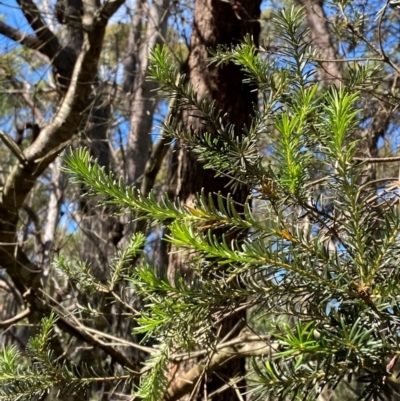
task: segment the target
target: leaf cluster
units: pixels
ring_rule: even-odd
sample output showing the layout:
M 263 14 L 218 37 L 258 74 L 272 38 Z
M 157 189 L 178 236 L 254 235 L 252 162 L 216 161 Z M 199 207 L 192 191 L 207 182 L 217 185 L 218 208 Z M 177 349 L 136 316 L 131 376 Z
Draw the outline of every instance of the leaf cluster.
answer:
M 273 393 L 279 399 L 294 398 L 301 393 L 313 398 L 324 386 L 335 387 L 347 374 L 359 372 L 367 376 L 369 383 L 362 398 L 379 395 L 386 386 L 384 364 L 388 357 L 397 355 L 398 320 L 395 313 L 398 273 L 395 267 L 398 259 L 400 223 L 396 205 L 397 196 L 384 188 L 385 196 L 378 195 L 374 186 L 361 185 L 365 165 L 356 160 L 358 142 L 355 138 L 361 113 L 356 107 L 359 96 L 354 82 L 322 92 L 312 78 L 315 72 L 308 43 L 302 41 L 302 13 L 293 9 L 278 13 L 274 19 L 280 34 L 286 44 L 280 59 L 266 62 L 250 40 L 231 49 L 219 49 L 210 61 L 217 63 L 233 62 L 241 66 L 250 81 L 260 86 L 261 102 L 250 127 L 240 127 L 241 134 L 205 96 L 199 98 L 195 90 L 178 72 L 165 48 L 157 47 L 151 56 L 150 78 L 158 83 L 163 94 L 177 99 L 177 108 L 197 109 L 206 131 L 201 136 L 174 120 L 163 126 L 165 134 L 182 141 L 195 152 L 206 167 L 231 178 L 230 186 L 233 191 L 243 183 L 251 188 L 246 204 L 239 207 L 230 197 L 225 198 L 220 194 L 199 194 L 193 206 L 182 205 L 179 200 L 173 202 L 166 196 L 159 201 L 151 193 L 146 199 L 135 189 L 116 182 L 93 162 L 84 149 L 68 156 L 66 163 L 78 182 L 88 183 L 94 193 L 106 195 L 104 203 L 135 209 L 139 217 L 169 226 L 167 240 L 183 252 L 195 252 L 188 262 L 195 275 L 189 286 L 179 277 L 174 285 L 155 273 L 156 269 L 144 267 L 138 270 L 132 280 L 148 302 L 138 321 L 140 331 L 164 344 L 170 344 L 169 353 L 181 346 L 189 350 L 194 341 L 206 348 L 213 347 L 213 326 L 217 325 L 220 317 L 243 305 L 254 305 L 280 315 L 285 314 L 294 324 L 282 327 L 278 324 L 270 336 L 281 343 L 279 352 L 265 359 L 254 359 L 253 366 L 258 378 L 254 391 L 261 398 Z M 273 149 L 270 155 L 260 154 L 258 144 L 263 135 L 272 137 Z M 165 347 L 157 360 L 166 368 Z M 256 198 L 259 206 L 256 219 L 251 204 Z M 356 79 L 369 76 L 363 66 Z M 215 227 L 224 229 L 225 235 L 216 236 Z
M 136 394 L 146 400 L 160 400 L 167 386 L 166 374 L 171 355 L 178 350 L 192 351 L 194 344 L 210 352 L 215 349 L 216 331 L 225 317 L 233 315 L 237 309 L 255 306 L 271 315 L 271 340 L 280 343 L 275 352 L 253 360 L 254 381 L 253 391 L 260 400 L 270 395 L 279 399 L 314 398 L 326 386 L 332 388 L 350 374 L 362 374 L 366 383 L 362 399 L 378 398 L 395 380 L 396 374 L 386 371 L 387 361 L 398 355 L 398 320 L 400 224 L 395 187 L 389 184 L 378 188 L 363 181 L 367 161 L 362 162 L 356 158 L 359 142 L 356 138 L 362 111 L 357 109 L 359 94 L 356 89 L 363 79 L 371 76 L 365 65 L 349 84 L 323 91 L 314 80 L 315 69 L 309 44 L 304 39 L 301 11 L 290 9 L 277 13 L 274 18 L 278 33 L 285 43 L 280 57 L 268 61 L 249 39 L 238 47 L 217 49 L 211 61 L 215 63 L 233 62 L 241 67 L 249 80 L 260 87 L 260 104 L 255 106 L 255 115 L 249 127 L 234 127 L 206 96 L 200 97 L 173 63 L 166 48 L 157 47 L 151 56 L 150 79 L 159 83 L 161 93 L 177 100 L 177 108 L 195 110 L 204 124 L 205 132 L 200 135 L 173 119 L 163 127 L 165 134 L 181 141 L 194 152 L 207 168 L 229 178 L 232 192 L 244 183 L 250 190 L 245 205 L 237 205 L 231 196 L 201 193 L 190 206 L 164 196 L 159 199 L 153 194 L 146 196 L 107 173 L 81 148 L 65 157 L 66 171 L 73 174 L 75 182 L 86 184 L 92 194 L 103 196 L 102 203 L 115 206 L 121 212 L 135 210 L 138 218 L 167 227 L 166 240 L 189 256 L 186 267 L 193 273 L 189 281 L 177 274 L 174 284 L 157 274 L 155 266 L 145 264 L 129 273 L 128 280 L 147 302 L 138 320 L 137 332 L 160 343 L 147 363 L 148 369 Z M 84 266 L 72 269 L 62 261 L 64 271 L 82 285 L 98 289 Z M 272 139 L 273 149 L 269 154 L 260 153 L 259 144 L 264 135 Z M 275 316 L 286 316 L 288 324 L 281 324 Z M 216 235 L 215 228 L 223 229 L 224 234 Z

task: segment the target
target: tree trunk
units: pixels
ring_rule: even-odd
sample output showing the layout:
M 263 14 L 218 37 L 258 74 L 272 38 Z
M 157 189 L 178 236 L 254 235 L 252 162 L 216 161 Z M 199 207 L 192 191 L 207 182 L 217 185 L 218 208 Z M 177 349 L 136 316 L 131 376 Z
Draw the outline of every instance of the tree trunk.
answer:
M 60 158 L 56 158 L 51 167 L 52 171 L 51 189 L 51 193 L 49 198 L 48 209 L 40 250 L 37 256 L 37 265 L 41 267 L 43 284 L 45 287 L 49 276 L 52 260 L 52 247 L 53 247 L 60 218 L 60 212 L 65 190 L 65 175 L 60 171 L 61 163 Z
M 154 97 L 154 91 L 157 86 L 156 84 L 145 80 L 149 57 L 156 44 L 164 41 L 167 31 L 167 26 L 169 11 L 169 0 L 155 0 L 149 8 L 147 18 L 147 27 L 145 36 L 142 43 L 142 48 L 138 56 L 138 65 L 135 71 L 135 78 L 131 108 L 130 132 L 129 134 L 127 152 L 127 175 L 129 183 L 138 183 L 142 178 L 146 163 L 150 155 L 151 147 L 151 131 L 156 104 Z M 125 71 L 125 76 L 127 80 L 124 83 L 128 89 L 132 84 L 129 79 L 129 71 Z M 133 46 L 133 42 L 129 43 Z
M 308 25 L 311 31 L 311 36 L 313 44 L 320 54 L 322 59 L 320 72 L 322 76 L 323 82 L 327 85 L 334 85 L 339 88 L 341 82 L 342 76 L 339 64 L 336 60 L 337 58 L 337 53 L 330 35 L 327 22 L 327 17 L 323 9 L 323 0 L 300 0 L 299 2 L 305 7 Z
M 254 105 L 257 103 L 257 95 L 253 88 L 243 82 L 244 76 L 237 66 L 230 64 L 220 67 L 210 66 L 208 59 L 210 55 L 208 49 L 215 49 L 219 45 L 235 45 L 241 42 L 246 34 L 250 34 L 257 44 L 259 33 L 260 0 L 248 0 L 241 2 L 224 2 L 216 0 L 196 0 L 190 51 L 188 63 L 188 79 L 198 93 L 200 99 L 207 91 L 209 101 L 216 100 L 216 109 L 221 109 L 226 115 L 226 121 L 236 125 L 237 135 L 241 135 L 241 127 L 250 123 Z M 172 192 L 185 203 L 191 202 L 197 193 L 204 189 L 206 193 L 228 193 L 226 185 L 230 179 L 223 177 L 215 177 L 214 171 L 204 169 L 191 152 L 177 144 L 174 163 L 175 167 L 172 173 Z M 220 389 L 233 378 L 244 375 L 244 361 L 232 361 L 208 376 L 204 375 L 203 380 L 194 387 L 191 399 L 201 400 Z M 228 334 L 235 335 L 245 324 L 246 316 L 244 311 L 225 321 L 219 332 L 221 339 Z M 190 275 L 185 266 L 187 265 L 185 255 L 173 253 L 170 257 L 168 272 L 169 279 L 173 282 L 177 269 L 185 276 Z M 183 115 L 183 121 L 200 135 L 205 128 L 194 111 L 190 110 Z M 171 388 L 177 388 L 181 386 L 179 377 L 196 362 L 190 362 L 171 368 Z M 226 390 L 215 393 L 212 400 L 238 400 L 236 390 L 231 386 L 225 386 Z M 233 195 L 236 201 L 242 204 L 248 193 L 247 188 L 242 188 Z M 244 384 L 243 380 L 235 385 L 241 390 Z

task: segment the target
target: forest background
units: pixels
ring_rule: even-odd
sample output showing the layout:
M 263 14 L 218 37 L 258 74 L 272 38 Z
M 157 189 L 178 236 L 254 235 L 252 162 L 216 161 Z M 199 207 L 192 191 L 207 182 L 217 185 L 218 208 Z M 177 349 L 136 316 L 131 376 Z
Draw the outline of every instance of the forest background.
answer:
M 0 3 L 0 137 L 1 170 L 0 229 L 0 322 L 2 345 L 19 352 L 22 357 L 29 356 L 30 338 L 44 332 L 51 340 L 52 358 L 67 365 L 85 363 L 83 378 L 100 368 L 98 381 L 88 380 L 70 389 L 37 374 L 35 396 L 50 399 L 164 399 L 243 399 L 250 366 L 249 358 L 271 353 L 271 330 L 277 321 L 250 302 L 223 308 L 223 324 L 213 327 L 215 346 L 205 353 L 167 356 L 167 369 L 152 378 L 162 384 L 143 381 L 140 391 L 138 376 L 125 373 L 143 370 L 142 365 L 160 346 L 160 342 L 151 338 L 142 344 L 144 333 L 133 329 L 145 321 L 135 320 L 149 299 L 139 286 L 121 279 L 118 261 L 128 261 L 129 269 L 121 263 L 123 274 L 149 262 L 159 277 L 168 277 L 170 282 L 190 276 L 189 255 L 177 253 L 163 238 L 168 235 L 167 224 L 150 224 L 150 218 L 137 220 L 135 209 L 123 214 L 112 204 L 98 204 L 102 193 L 89 197 L 90 184 L 84 181 L 72 182 L 71 151 L 84 147 L 98 164 L 127 186 L 136 185 L 143 197 L 179 199 L 185 210 L 196 215 L 196 195 L 202 191 L 228 197 L 231 176 L 216 177 L 213 169 L 204 170 L 191 148 L 190 136 L 170 134 L 181 122 L 195 133 L 209 128 L 213 121 L 204 117 L 211 109 L 195 111 L 181 100 L 189 94 L 177 91 L 167 99 L 168 89 L 154 70 L 166 60 L 177 68 L 175 78 L 191 84 L 198 97 L 222 111 L 220 122 L 249 127 L 264 103 L 265 86 L 248 83 L 237 64 L 228 61 L 224 66 L 209 62 L 219 45 L 229 46 L 252 40 L 262 60 L 269 62 L 285 54 L 285 36 L 277 34 L 276 17 L 282 10 L 303 10 L 304 19 L 296 27 L 300 47 L 311 48 L 302 74 L 312 83 L 319 83 L 318 92 L 327 94 L 330 86 L 339 88 L 359 79 L 357 109 L 363 111 L 356 129 L 352 129 L 353 140 L 361 140 L 355 158 L 373 160 L 357 185 L 374 182 L 374 193 L 396 191 L 398 178 L 398 130 L 400 14 L 396 1 L 327 1 L 305 0 L 280 2 L 249 0 L 175 2 L 166 0 L 128 2 L 113 0 L 107 2 L 71 0 L 46 1 L 23 0 Z M 260 175 L 257 182 L 266 199 L 257 199 L 253 181 L 240 182 L 233 194 L 234 204 L 243 205 L 249 194 L 254 195 L 253 214 L 262 216 L 262 201 L 274 199 L 277 194 L 266 177 Z M 335 391 L 322 385 L 315 396 L 321 399 L 352 399 L 365 393 L 363 385 L 349 379 Z M 258 132 L 257 151 L 265 166 L 274 162 L 274 138 Z M 239 356 L 214 361 L 213 354 L 217 346 L 240 344 Z M 19 382 L 3 386 L 3 399 L 29 398 L 27 387 L 18 393 Z M 168 48 L 168 59 L 155 52 L 158 44 Z M 224 229 L 204 226 L 220 238 Z M 227 231 L 228 240 L 240 239 L 241 235 Z M 277 111 L 287 100 L 283 97 L 275 105 Z M 296 318 L 284 320 L 296 328 Z M 285 239 L 292 241 L 291 233 L 283 232 Z M 283 391 L 280 397 L 298 397 Z M 271 75 L 277 77 L 281 63 Z M 150 69 L 154 79 L 146 79 Z M 156 90 L 164 84 L 163 94 Z

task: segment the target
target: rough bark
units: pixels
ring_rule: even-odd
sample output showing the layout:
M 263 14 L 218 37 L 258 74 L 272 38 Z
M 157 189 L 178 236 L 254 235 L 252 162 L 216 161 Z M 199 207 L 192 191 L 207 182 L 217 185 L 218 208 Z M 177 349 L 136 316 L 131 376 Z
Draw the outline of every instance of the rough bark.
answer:
M 209 49 L 214 49 L 219 45 L 234 45 L 240 43 L 246 34 L 252 35 L 256 43 L 258 39 L 260 4 L 259 0 L 247 0 L 239 4 L 214 0 L 196 0 L 188 68 L 188 78 L 201 98 L 207 91 L 209 100 L 216 100 L 216 109 L 222 109 L 226 115 L 226 121 L 235 124 L 238 136 L 242 126 L 250 123 L 253 107 L 257 100 L 257 95 L 253 88 L 242 82 L 244 77 L 240 69 L 232 64 L 219 68 L 209 65 Z M 177 144 L 175 166 L 172 179 L 173 185 L 172 192 L 185 203 L 190 202 L 203 188 L 206 193 L 228 192 L 226 186 L 228 179 L 221 177 L 215 178 L 215 172 L 204 169 L 191 152 Z M 197 386 L 197 391 L 191 399 L 202 400 L 205 388 L 208 395 L 222 387 L 232 378 L 244 375 L 244 360 L 232 360 L 202 378 L 202 383 Z M 171 383 L 169 393 L 176 392 L 183 396 L 179 388 L 185 385 L 185 373 L 194 366 L 192 361 L 171 368 Z M 182 254 L 171 254 L 169 263 L 168 274 L 170 280 L 174 280 L 176 271 L 180 270 L 183 275 L 190 275 L 186 268 L 187 260 Z M 245 323 L 245 312 L 225 321 L 219 336 L 223 337 L 232 331 L 234 337 Z M 183 117 L 185 123 L 201 136 L 204 128 L 195 111 L 189 110 Z M 216 393 L 212 400 L 237 400 L 236 390 L 228 386 L 225 391 Z M 248 189 L 243 188 L 234 195 L 235 201 L 244 202 Z M 245 383 L 238 383 L 239 388 Z M 182 399 L 187 399 L 187 393 Z

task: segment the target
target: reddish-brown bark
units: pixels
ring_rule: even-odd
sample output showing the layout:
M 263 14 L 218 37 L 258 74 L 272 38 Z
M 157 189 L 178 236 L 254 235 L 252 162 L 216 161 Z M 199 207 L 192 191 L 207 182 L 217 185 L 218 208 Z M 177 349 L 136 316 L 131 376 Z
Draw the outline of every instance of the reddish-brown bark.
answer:
M 226 121 L 235 124 L 238 136 L 242 126 L 250 123 L 253 107 L 257 100 L 257 93 L 249 85 L 243 83 L 244 75 L 237 66 L 230 64 L 220 67 L 209 65 L 209 49 L 215 49 L 219 45 L 234 45 L 240 43 L 246 35 L 250 33 L 257 44 L 259 30 L 260 0 L 253 0 L 225 2 L 217 0 L 196 0 L 195 10 L 188 67 L 188 78 L 200 97 L 207 92 L 209 101 L 216 100 L 216 109 L 221 109 L 226 115 Z M 203 188 L 206 193 L 228 192 L 226 186 L 229 180 L 224 177 L 215 177 L 215 171 L 205 170 L 190 151 L 178 145 L 179 150 L 175 154 L 175 168 L 172 179 L 173 185 L 173 193 L 186 203 L 191 201 Z M 227 362 L 222 366 L 206 376 L 206 381 L 197 386 L 197 393 L 192 399 L 201 400 L 204 396 L 204 388 L 209 395 L 224 385 L 232 378 L 244 374 L 244 360 L 233 360 Z M 179 378 L 189 369 L 193 367 L 193 362 L 171 368 L 171 387 L 173 393 L 179 391 L 179 386 L 186 386 Z M 223 337 L 236 326 L 238 331 L 245 323 L 245 313 L 235 315 L 225 321 L 219 335 Z M 195 111 L 189 110 L 183 116 L 184 122 L 200 136 L 205 127 Z M 174 254 L 170 256 L 169 269 L 169 276 L 172 280 L 177 269 L 186 274 L 185 259 L 184 255 Z M 237 400 L 236 390 L 228 387 L 226 390 L 213 396 L 213 400 Z M 235 201 L 243 202 L 247 195 L 247 189 L 243 188 L 234 194 Z M 239 387 L 245 383 L 240 382 Z

